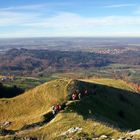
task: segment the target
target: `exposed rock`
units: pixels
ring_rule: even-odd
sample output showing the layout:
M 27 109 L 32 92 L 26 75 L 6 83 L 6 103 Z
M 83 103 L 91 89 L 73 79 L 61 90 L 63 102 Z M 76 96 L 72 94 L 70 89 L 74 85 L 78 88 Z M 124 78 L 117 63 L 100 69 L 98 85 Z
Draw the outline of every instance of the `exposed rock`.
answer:
M 98 140 L 100 138 L 92 138 L 92 140 Z
M 116 139 L 119 140 L 125 140 L 125 138 L 118 138 L 120 139 Z
M 83 129 L 78 127 L 74 127 L 67 130 L 67 131 L 61 134 L 61 136 L 67 135 L 73 133 L 77 132 L 81 132 L 82 130 Z
M 138 130 L 130 132 L 129 134 L 132 135 L 140 135 L 140 129 L 138 129 Z
M 15 136 L 14 140 L 40 140 L 38 138 L 34 137 L 18 137 L 20 138 L 16 137 Z
M 7 122 L 0 123 L 0 127 L 4 128 L 8 127 L 11 123 L 12 122 L 5 121 Z
M 136 140 L 138 139 L 128 138 L 125 137 L 123 138 L 116 139 L 119 140 Z
M 105 135 L 103 135 L 99 137 L 101 138 L 99 139 L 103 140 L 109 138 Z

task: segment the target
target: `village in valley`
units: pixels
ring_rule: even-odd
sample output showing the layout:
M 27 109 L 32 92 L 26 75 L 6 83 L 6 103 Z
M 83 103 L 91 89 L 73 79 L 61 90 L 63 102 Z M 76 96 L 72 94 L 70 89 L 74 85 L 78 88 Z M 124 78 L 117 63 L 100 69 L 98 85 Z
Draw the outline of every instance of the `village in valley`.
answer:
M 4 75 L 0 75 L 0 80 L 1 82 L 14 81 L 16 79 L 15 76 L 9 74 L 7 75 L 2 76 Z

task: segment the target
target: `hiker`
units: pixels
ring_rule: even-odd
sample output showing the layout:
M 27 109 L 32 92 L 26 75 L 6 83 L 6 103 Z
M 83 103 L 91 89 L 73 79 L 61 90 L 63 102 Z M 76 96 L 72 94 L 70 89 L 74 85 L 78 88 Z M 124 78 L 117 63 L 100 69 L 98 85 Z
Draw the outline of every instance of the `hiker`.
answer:
M 89 93 L 87 92 L 89 91 L 85 90 L 85 95 Z
M 55 115 L 56 113 L 56 111 L 55 106 L 52 106 L 52 114 Z
M 60 111 L 61 109 L 61 105 L 57 104 L 55 107 L 56 113 Z
M 78 94 L 74 93 L 72 95 L 72 100 L 76 100 L 77 99 L 77 95 Z
M 78 94 L 78 99 L 81 100 L 81 93 Z

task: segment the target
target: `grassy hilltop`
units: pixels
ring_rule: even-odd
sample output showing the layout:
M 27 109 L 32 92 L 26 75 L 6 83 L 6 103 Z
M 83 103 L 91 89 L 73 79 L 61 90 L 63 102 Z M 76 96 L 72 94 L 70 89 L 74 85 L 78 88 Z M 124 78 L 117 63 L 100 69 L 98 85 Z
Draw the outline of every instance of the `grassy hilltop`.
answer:
M 42 114 L 47 112 L 53 104 L 61 102 L 63 102 L 67 95 L 65 88 L 67 85 L 69 81 L 67 80 L 55 80 L 57 81 L 49 82 L 47 83 L 37 87 L 21 95 L 11 99 L 1 99 L 0 102 L 0 111 L 2 115 L 0 115 L 0 120 L 2 121 L 6 121 L 6 120 L 14 122 L 13 125 L 12 129 L 16 129 L 19 128 L 27 123 L 31 123 L 40 119 L 41 119 Z
M 13 98 L 9 99 L 0 99 L 0 118 L 1 122 L 8 121 L 12 122 L 7 129 L 16 131 L 19 130 L 15 135 L 0 137 L 0 138 L 4 139 L 13 139 L 13 137 L 35 136 L 41 139 L 65 139 L 72 138 L 76 139 L 81 137 L 82 138 L 90 138 L 99 137 L 104 134 L 108 136 L 108 139 L 115 138 L 126 135 L 127 131 L 134 130 L 140 128 L 140 109 L 140 94 L 136 93 L 135 89 L 126 83 L 120 80 L 104 79 L 77 80 L 65 79 L 59 79 L 47 83 L 30 90 L 23 94 Z M 54 119 L 48 123 L 44 124 L 39 128 L 34 127 L 28 130 L 22 131 L 21 130 L 25 126 L 40 122 L 44 120 L 47 113 L 49 112 L 52 105 L 58 103 L 66 103 L 66 108 L 56 115 Z M 79 101 L 69 101 L 69 96 L 75 89 L 79 90 L 82 94 L 85 90 L 88 90 L 88 94 Z M 77 127 L 82 128 L 82 132 L 66 136 L 59 136 L 64 132 L 73 127 Z

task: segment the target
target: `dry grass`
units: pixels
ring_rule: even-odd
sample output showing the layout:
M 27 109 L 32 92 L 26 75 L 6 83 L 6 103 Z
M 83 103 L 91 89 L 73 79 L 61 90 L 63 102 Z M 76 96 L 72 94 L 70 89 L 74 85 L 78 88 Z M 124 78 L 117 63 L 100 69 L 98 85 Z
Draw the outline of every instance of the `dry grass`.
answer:
M 42 85 L 37 87 L 36 88 L 29 91 L 24 94 L 11 99 L 4 99 L 0 100 L 0 120 L 1 122 L 6 121 L 12 121 L 12 125 L 8 128 L 11 129 L 18 129 L 25 125 L 26 124 L 30 124 L 42 120 L 42 115 L 46 113 L 50 108 L 53 104 L 65 101 L 67 96 L 67 87 L 71 81 L 72 80 L 65 79 L 61 80 L 56 80 Z M 114 128 L 103 123 L 98 121 L 98 122 L 91 118 L 87 119 L 86 119 L 75 111 L 72 112 L 68 110 L 65 110 L 65 111 L 58 114 L 54 120 L 53 120 L 49 123 L 38 129 L 34 129 L 30 131 L 26 131 L 18 134 L 17 136 L 19 137 L 28 136 L 35 136 L 40 138 L 40 140 L 45 140 L 62 139 L 66 139 L 68 138 L 59 137 L 60 134 L 68 130 L 69 128 L 74 127 L 82 127 L 83 129 L 82 134 L 77 134 L 77 133 L 70 136 L 76 139 L 80 135 L 86 134 L 88 138 L 98 137 L 104 134 L 111 138 L 118 138 L 122 136 L 126 135 L 126 132 L 122 132 L 121 130 Z M 124 89 L 130 91 L 134 91 L 134 89 L 121 80 L 103 79 L 88 79 L 84 80 L 82 80 L 87 82 L 96 83 L 113 87 L 120 89 Z M 12 139 L 12 137 L 4 137 L 7 139 Z M 84 105 L 83 108 L 87 108 Z
M 117 80 L 106 78 L 93 78 L 91 79 L 85 79 L 83 80 L 82 78 L 82 81 L 89 82 L 94 83 L 92 82 L 99 84 L 105 85 L 116 88 L 121 89 L 127 90 L 135 92 L 137 91 L 134 89 L 135 88 L 129 85 L 125 82 L 122 80 Z
M 69 80 L 54 80 L 56 81 L 46 83 L 31 90 L 27 92 L 26 93 L 11 99 L 4 99 L 0 100 L 0 122 L 9 121 L 13 122 L 10 129 L 18 129 L 24 125 L 28 123 L 31 123 L 36 122 L 40 120 L 42 115 L 48 111 L 52 105 L 60 102 L 64 101 L 67 95 L 65 87 L 66 87 L 69 82 Z
M 18 137 L 26 135 L 31 136 L 35 136 L 40 138 L 40 140 L 51 140 L 60 138 L 62 140 L 62 139 L 66 139 L 66 137 L 59 137 L 62 133 L 66 131 L 70 128 L 74 127 L 78 127 L 83 128 L 82 132 L 83 134 L 87 134 L 89 138 L 98 137 L 104 134 L 108 136 L 111 136 L 111 138 L 117 138 L 120 136 L 126 135 L 125 134 L 125 133 L 120 131 L 98 122 L 91 120 L 84 120 L 82 116 L 81 116 L 76 113 L 60 113 L 52 122 L 38 130 L 35 130 L 31 132 L 24 133 L 23 135 L 21 134 L 17 135 L 20 136 Z M 69 136 L 72 137 L 75 139 L 78 137 L 78 134 L 73 134 Z

